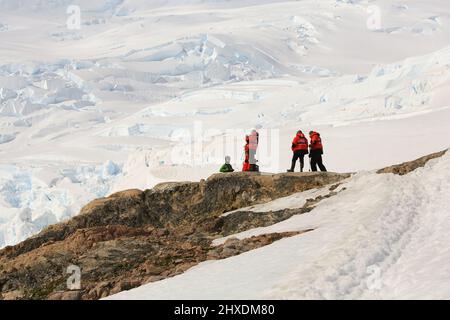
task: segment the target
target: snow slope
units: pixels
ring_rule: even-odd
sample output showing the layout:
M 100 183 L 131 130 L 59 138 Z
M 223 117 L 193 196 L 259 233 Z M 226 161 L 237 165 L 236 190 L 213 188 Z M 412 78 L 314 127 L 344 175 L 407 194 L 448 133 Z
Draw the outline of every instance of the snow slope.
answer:
M 263 142 L 259 157 L 262 171 L 283 172 L 290 163 L 290 142 L 297 129 L 321 131 L 326 146 L 326 165 L 333 171 L 369 170 L 404 161 L 448 147 L 450 108 L 450 9 L 445 0 L 418 1 L 312 0 L 299 1 L 213 0 L 82 0 L 76 1 L 0 0 L 0 247 L 16 243 L 37 232 L 45 225 L 71 217 L 89 200 L 128 188 L 149 188 L 161 181 L 198 180 L 216 172 L 225 154 L 231 155 L 235 166 L 241 166 L 243 134 L 251 128 L 259 128 Z M 67 29 L 68 5 L 77 4 L 81 11 L 81 29 Z
M 109 299 L 450 299 L 450 250 L 448 244 L 450 240 L 450 206 L 447 195 L 450 191 L 450 153 L 442 158 L 430 161 L 426 166 L 404 176 L 368 172 L 358 173 L 340 186 L 341 191 L 337 195 L 322 201 L 309 213 L 294 216 L 289 219 L 269 227 L 250 230 L 232 237 L 244 238 L 265 233 L 314 229 L 314 231 L 278 241 L 271 245 L 224 260 L 205 262 L 178 276 L 114 295 Z M 303 206 L 302 193 L 257 207 L 257 211 L 262 212 L 282 207 L 292 207 L 295 197 L 299 206 Z M 224 239 L 218 239 L 217 243 L 221 243 Z

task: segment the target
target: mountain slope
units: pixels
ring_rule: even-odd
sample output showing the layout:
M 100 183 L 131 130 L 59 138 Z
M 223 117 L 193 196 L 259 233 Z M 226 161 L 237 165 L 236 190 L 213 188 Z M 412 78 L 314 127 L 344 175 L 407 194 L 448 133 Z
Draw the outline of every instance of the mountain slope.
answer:
M 353 174 L 315 173 L 255 174 L 238 173 L 213 175 L 207 181 L 160 184 L 150 191 L 129 190 L 96 200 L 84 207 L 80 214 L 67 222 L 54 225 L 20 244 L 0 250 L 0 286 L 2 299 L 99 299 L 113 294 L 112 299 L 169 299 L 340 298 L 422 298 L 426 297 L 447 298 L 449 293 L 445 281 L 450 274 L 446 262 L 450 257 L 448 249 L 448 203 L 445 196 L 450 187 L 448 181 L 450 160 L 448 152 L 440 152 L 406 163 L 374 172 L 364 172 Z M 66 286 L 67 276 L 62 272 L 73 264 L 81 269 L 82 288 L 70 292 Z
M 290 143 L 297 129 L 320 131 L 326 145 L 326 165 L 335 172 L 348 172 L 378 168 L 448 148 L 450 112 L 449 106 L 450 52 L 450 11 L 447 0 L 372 1 L 308 0 L 299 1 L 255 0 L 175 0 L 143 1 L 80 0 L 81 30 L 69 30 L 66 24 L 69 1 L 1 0 L 0 8 L 0 247 L 16 244 L 51 224 L 72 218 L 89 201 L 121 190 L 134 188 L 147 189 L 162 181 L 196 181 L 214 174 L 227 152 L 235 166 L 240 166 L 244 133 L 254 127 L 260 128 L 262 138 L 277 137 L 280 146 L 259 156 L 262 169 L 271 172 L 284 172 L 290 161 Z M 185 147 L 184 156 L 172 156 L 173 146 Z M 380 21 L 373 21 L 373 4 L 380 13 Z
M 257 226 L 266 226 L 294 215 L 310 211 L 321 197 L 314 201 L 308 201 L 297 210 L 280 210 L 269 215 L 236 214 L 220 217 L 224 212 L 275 199 L 297 192 L 334 184 L 350 176 L 346 174 L 322 173 L 263 175 L 258 174 L 232 173 L 233 174 L 211 176 L 207 181 L 162 184 L 149 191 L 131 190 L 115 194 L 107 198 L 98 199 L 85 206 L 77 216 L 66 222 L 50 226 L 39 234 L 15 246 L 0 250 L 0 285 L 2 297 L 6 299 L 25 298 L 34 299 L 71 297 L 75 294 L 84 299 L 95 299 L 151 281 L 159 280 L 179 273 L 204 260 L 224 258 L 268 244 L 281 238 L 305 232 L 310 230 L 292 233 L 276 233 L 233 244 L 233 251 L 228 244 L 221 250 L 211 246 L 212 239 Z M 66 276 L 61 272 L 71 265 L 77 265 L 83 272 L 83 289 L 76 293 L 66 292 Z M 328 197 L 335 191 L 329 190 Z
M 428 156 L 429 162 L 423 167 L 423 159 L 402 166 L 404 175 L 385 173 L 392 169 L 383 170 L 378 174 L 374 172 L 359 173 L 343 183 L 339 194 L 321 202 L 311 211 L 303 215 L 295 215 L 289 219 L 267 227 L 249 230 L 230 236 L 240 239 L 266 234 L 314 229 L 306 234 L 283 239 L 271 245 L 221 261 L 207 261 L 178 276 L 115 295 L 110 299 L 450 299 L 450 289 L 448 285 L 450 278 L 449 221 L 450 208 L 447 195 L 450 190 L 450 153 Z M 257 207 L 256 211 L 269 213 L 272 208 L 291 205 L 296 202 L 288 197 Z M 222 244 L 225 238 L 214 241 L 216 245 Z

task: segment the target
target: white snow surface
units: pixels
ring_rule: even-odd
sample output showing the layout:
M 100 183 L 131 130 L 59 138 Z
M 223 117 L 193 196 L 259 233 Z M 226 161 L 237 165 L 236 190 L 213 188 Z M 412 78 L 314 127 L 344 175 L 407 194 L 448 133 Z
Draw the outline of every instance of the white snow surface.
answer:
M 405 1 L 331 0 L 277 1 L 273 0 L 51 0 L 0 0 L 0 247 L 16 244 L 50 224 L 73 217 L 88 201 L 128 188 L 150 188 L 159 182 L 202 179 L 217 171 L 225 154 L 229 154 L 236 169 L 241 169 L 243 134 L 252 128 L 260 128 L 262 142 L 270 135 L 277 138 L 270 152 L 259 154 L 261 170 L 282 173 L 290 163 L 290 143 L 297 129 L 320 131 L 325 143 L 325 163 L 330 171 L 349 172 L 374 169 L 411 159 L 449 147 L 450 119 L 450 8 L 446 0 Z M 81 30 L 67 29 L 68 7 L 74 4 L 81 8 Z M 379 9 L 380 19 L 375 29 L 367 26 L 372 15 L 367 9 L 375 4 Z
M 111 296 L 109 299 L 450 299 L 450 232 L 450 204 L 448 200 L 450 189 L 450 152 L 442 158 L 430 161 L 426 166 L 404 176 L 367 172 L 357 174 L 343 184 L 344 189 L 335 196 L 322 201 L 309 213 L 294 216 L 289 219 L 269 227 L 250 230 L 234 236 L 241 239 L 255 235 L 277 232 L 315 230 L 290 238 L 286 238 L 264 247 L 223 260 L 205 262 L 180 275 Z M 261 206 L 259 212 L 272 209 L 272 204 L 268 203 L 265 208 Z M 286 207 L 290 207 L 292 196 L 284 199 Z

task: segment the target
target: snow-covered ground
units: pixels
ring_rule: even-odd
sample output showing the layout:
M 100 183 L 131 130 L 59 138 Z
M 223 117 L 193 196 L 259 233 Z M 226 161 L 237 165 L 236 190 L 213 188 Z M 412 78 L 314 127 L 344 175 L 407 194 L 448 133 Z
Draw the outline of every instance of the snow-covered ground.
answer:
M 450 8 L 445 0 L 375 1 L 312 0 L 296 1 L 254 0 L 82 0 L 76 1 L 0 0 L 0 247 L 16 243 L 37 232 L 44 226 L 74 216 L 87 201 L 127 188 L 149 188 L 161 181 L 202 179 L 217 171 L 225 154 L 231 154 L 235 166 L 241 167 L 243 134 L 252 128 L 260 129 L 262 143 L 259 157 L 263 171 L 285 171 L 290 161 L 290 142 L 297 129 L 320 131 L 325 142 L 327 167 L 333 171 L 369 170 L 404 161 L 449 147 L 450 95 Z M 81 13 L 80 29 L 73 29 L 77 9 L 70 5 L 78 5 Z
M 450 152 L 442 158 L 430 161 L 427 165 L 405 176 L 367 172 L 358 174 L 340 186 L 337 195 L 322 201 L 309 213 L 294 216 L 289 219 L 269 227 L 253 229 L 233 236 L 241 239 L 267 233 L 314 229 L 314 231 L 281 240 L 271 245 L 224 260 L 205 262 L 178 276 L 114 295 L 110 299 L 424 299 L 450 299 L 450 232 L 450 204 L 447 197 L 450 192 Z M 254 208 L 258 212 L 294 207 L 294 203 L 302 207 L 305 197 L 323 193 L 327 190 L 316 190 L 291 196 Z M 226 239 L 218 239 L 218 244 Z

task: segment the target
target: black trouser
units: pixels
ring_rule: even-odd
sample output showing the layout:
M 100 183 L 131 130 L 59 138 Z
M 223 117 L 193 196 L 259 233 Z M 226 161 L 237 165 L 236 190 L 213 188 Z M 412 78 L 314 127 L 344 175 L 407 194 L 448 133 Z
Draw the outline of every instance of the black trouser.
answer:
M 319 167 L 321 171 L 326 172 L 327 170 L 322 161 L 322 152 L 318 151 L 312 151 L 310 152 L 311 164 L 311 170 L 315 172 L 316 170 L 317 172 L 317 166 Z
M 303 172 L 304 164 L 304 157 L 306 153 L 307 152 L 303 151 L 299 150 L 301 151 L 295 151 L 293 154 L 292 162 L 291 166 L 291 170 L 289 171 L 294 171 L 296 164 L 296 163 L 299 158 L 300 164 L 300 171 Z

